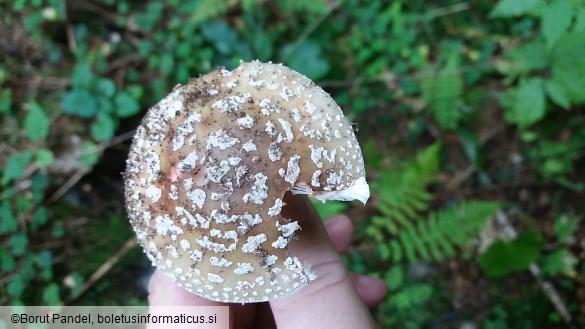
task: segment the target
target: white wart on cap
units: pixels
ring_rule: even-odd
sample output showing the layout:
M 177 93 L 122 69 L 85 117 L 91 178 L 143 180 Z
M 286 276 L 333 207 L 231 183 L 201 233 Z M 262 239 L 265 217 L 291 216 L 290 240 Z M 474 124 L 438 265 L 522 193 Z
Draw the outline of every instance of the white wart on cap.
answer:
M 131 147 L 125 175 L 125 197 L 130 220 L 141 244 L 152 263 L 187 290 L 211 300 L 242 303 L 267 301 L 287 295 L 301 288 L 316 278 L 308 266 L 289 252 L 288 246 L 299 228 L 298 218 L 282 218 L 281 213 L 284 193 L 308 194 L 321 200 L 358 200 L 365 203 L 369 196 L 361 151 L 351 126 L 333 99 L 306 77 L 282 65 L 253 62 L 242 64 L 232 72 L 222 69 L 200 77 L 178 88 L 149 110 L 138 129 Z

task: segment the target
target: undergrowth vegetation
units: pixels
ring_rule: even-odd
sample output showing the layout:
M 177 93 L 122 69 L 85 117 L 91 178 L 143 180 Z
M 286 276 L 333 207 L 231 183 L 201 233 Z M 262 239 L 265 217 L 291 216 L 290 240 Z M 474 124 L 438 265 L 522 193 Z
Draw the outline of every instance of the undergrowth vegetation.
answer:
M 308 0 L 160 0 L 143 2 L 131 0 L 0 0 L 0 133 L 0 304 L 142 304 L 149 265 L 136 246 L 124 212 L 121 175 L 130 139 L 145 110 L 180 83 L 221 66 L 232 68 L 242 60 L 280 61 L 311 78 L 331 93 L 354 123 L 363 149 L 373 196 L 366 206 L 337 203 L 314 203 L 324 218 L 342 212 L 351 216 L 357 228 L 354 243 L 344 258 L 350 270 L 377 275 L 388 283 L 389 295 L 373 313 L 383 328 L 563 328 L 585 326 L 585 222 L 585 109 L 585 0 L 420 1 Z

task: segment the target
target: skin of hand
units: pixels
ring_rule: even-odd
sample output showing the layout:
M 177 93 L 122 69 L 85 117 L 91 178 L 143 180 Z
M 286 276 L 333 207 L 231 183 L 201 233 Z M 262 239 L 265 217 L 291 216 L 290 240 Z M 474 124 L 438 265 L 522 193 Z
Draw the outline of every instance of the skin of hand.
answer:
M 353 225 L 347 216 L 336 216 L 323 223 L 310 202 L 305 197 L 291 197 L 287 195 L 285 199 L 286 205 L 283 209 L 283 217 L 299 219 L 302 230 L 298 231 L 298 240 L 291 244 L 291 252 L 305 262 L 311 264 L 311 270 L 317 274 L 317 279 L 293 294 L 270 302 L 246 304 L 227 304 L 208 300 L 186 291 L 173 282 L 158 270 L 153 274 L 149 284 L 149 305 L 154 306 L 197 306 L 230 305 L 231 324 L 232 328 L 277 328 L 281 329 L 314 328 L 378 328 L 367 308 L 379 304 L 386 294 L 387 288 L 382 280 L 371 277 L 351 274 L 347 272 L 339 256 L 339 252 L 345 251 L 349 246 L 353 232 Z

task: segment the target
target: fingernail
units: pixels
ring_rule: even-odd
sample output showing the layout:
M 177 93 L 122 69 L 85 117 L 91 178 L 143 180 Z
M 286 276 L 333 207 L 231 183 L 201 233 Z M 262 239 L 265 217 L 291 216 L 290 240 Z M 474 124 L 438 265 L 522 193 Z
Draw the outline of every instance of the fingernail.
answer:
M 380 281 L 380 279 L 375 278 L 363 275 L 359 275 L 357 280 L 358 284 L 363 286 L 370 287 L 379 285 Z

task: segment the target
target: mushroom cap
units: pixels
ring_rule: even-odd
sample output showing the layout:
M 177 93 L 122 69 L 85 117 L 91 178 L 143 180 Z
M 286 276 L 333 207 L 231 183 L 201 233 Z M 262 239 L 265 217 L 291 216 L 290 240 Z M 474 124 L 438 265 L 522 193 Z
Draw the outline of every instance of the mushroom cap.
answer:
M 178 87 L 148 111 L 137 131 L 130 150 L 125 177 L 125 198 L 130 220 L 140 243 L 151 262 L 186 290 L 215 301 L 244 303 L 267 301 L 287 295 L 303 287 L 316 278 L 307 265 L 289 252 L 288 246 L 299 228 L 299 218 L 282 218 L 281 212 L 285 192 L 308 194 L 322 200 L 359 200 L 365 203 L 369 196 L 361 150 L 352 128 L 339 107 L 329 95 L 306 77 L 282 65 L 254 61 L 242 64 L 231 72 L 221 68 Z

